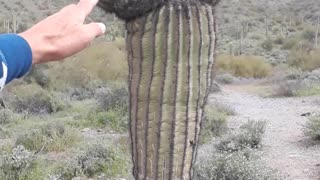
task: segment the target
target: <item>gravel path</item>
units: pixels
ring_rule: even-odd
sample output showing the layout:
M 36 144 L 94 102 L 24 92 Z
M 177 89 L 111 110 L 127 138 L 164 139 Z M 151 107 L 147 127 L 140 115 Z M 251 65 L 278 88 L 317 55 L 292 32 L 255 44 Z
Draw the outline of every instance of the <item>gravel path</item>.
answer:
M 263 142 L 262 157 L 268 165 L 279 170 L 281 172 L 288 175 L 288 179 L 293 180 L 320 180 L 320 143 L 313 142 L 303 134 L 302 129 L 308 118 L 301 116 L 306 113 L 316 113 L 320 112 L 320 97 L 296 98 L 264 98 L 251 94 L 247 93 L 242 90 L 240 92 L 241 87 L 233 85 L 223 87 L 221 92 L 210 97 L 210 101 L 212 102 L 216 101 L 224 103 L 235 109 L 237 115 L 230 118 L 228 122 L 231 129 L 239 127 L 243 123 L 249 120 L 262 120 L 268 122 L 266 133 Z

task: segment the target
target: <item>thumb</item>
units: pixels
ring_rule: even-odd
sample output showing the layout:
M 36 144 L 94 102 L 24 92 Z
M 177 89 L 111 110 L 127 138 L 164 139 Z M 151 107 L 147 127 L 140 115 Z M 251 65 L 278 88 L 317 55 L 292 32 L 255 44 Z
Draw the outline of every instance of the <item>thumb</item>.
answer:
M 100 36 L 104 34 L 106 30 L 106 25 L 102 23 L 92 23 L 84 25 L 84 31 L 86 32 L 90 39 L 94 39 L 96 37 Z

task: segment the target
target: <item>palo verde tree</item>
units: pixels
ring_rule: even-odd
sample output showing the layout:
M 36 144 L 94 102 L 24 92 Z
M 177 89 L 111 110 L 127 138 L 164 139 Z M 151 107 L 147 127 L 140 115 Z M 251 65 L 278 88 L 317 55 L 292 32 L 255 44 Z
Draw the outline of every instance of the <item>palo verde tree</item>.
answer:
M 215 55 L 216 40 L 215 27 L 215 7 L 219 0 L 100 0 L 99 5 L 107 12 L 114 13 L 126 22 L 127 36 L 127 45 L 129 72 L 130 113 L 130 132 L 133 164 L 134 164 L 133 172 L 135 179 L 163 179 L 167 180 L 176 179 L 191 179 L 193 175 L 192 168 L 196 158 L 201 122 L 204 116 L 204 109 L 211 84 L 213 64 Z

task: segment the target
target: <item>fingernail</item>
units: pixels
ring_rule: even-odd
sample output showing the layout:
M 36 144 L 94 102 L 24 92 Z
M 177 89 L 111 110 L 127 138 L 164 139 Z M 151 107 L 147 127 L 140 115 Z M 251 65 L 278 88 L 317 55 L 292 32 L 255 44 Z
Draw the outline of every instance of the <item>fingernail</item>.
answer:
M 103 33 L 104 34 L 106 30 L 106 25 L 102 23 L 97 23 L 98 25 L 101 29 Z
M 97 4 L 99 0 L 91 0 L 92 4 L 96 5 Z

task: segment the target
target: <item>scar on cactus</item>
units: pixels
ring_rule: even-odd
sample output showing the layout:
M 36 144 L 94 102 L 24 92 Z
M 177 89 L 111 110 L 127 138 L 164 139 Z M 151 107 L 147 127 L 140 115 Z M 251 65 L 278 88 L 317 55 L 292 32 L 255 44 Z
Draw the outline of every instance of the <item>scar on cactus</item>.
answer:
M 106 12 L 113 13 L 126 22 L 127 35 L 126 40 L 128 56 L 130 105 L 129 113 L 130 119 L 129 125 L 132 153 L 134 179 L 191 179 L 193 175 L 193 165 L 196 159 L 201 123 L 204 116 L 204 109 L 210 89 L 213 71 L 213 64 L 215 57 L 216 38 L 215 33 L 215 8 L 219 0 L 100 0 L 99 4 Z

